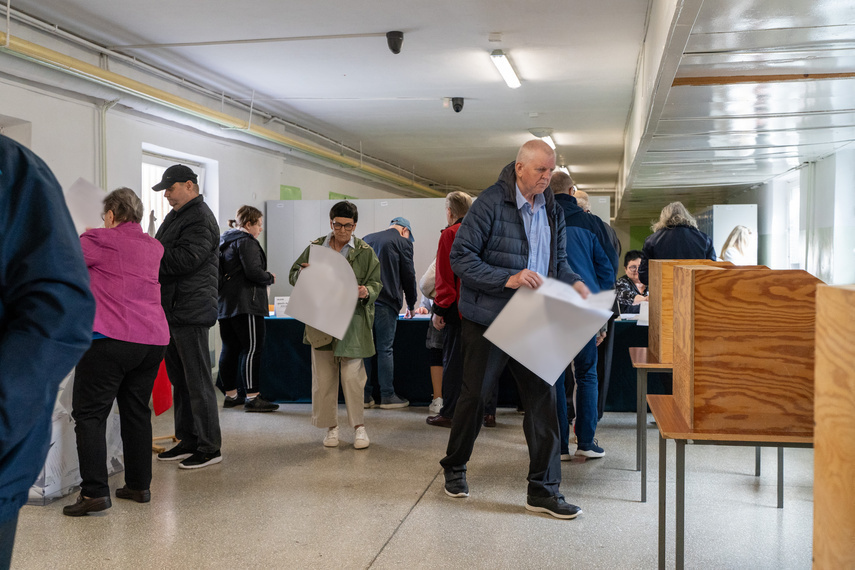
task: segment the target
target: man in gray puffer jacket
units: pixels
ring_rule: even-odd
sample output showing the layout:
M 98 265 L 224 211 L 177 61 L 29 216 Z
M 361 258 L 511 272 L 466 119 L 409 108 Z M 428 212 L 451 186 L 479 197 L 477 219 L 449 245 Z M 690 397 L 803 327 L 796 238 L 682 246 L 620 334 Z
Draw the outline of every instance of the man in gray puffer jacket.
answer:
M 167 373 L 173 386 L 175 435 L 180 441 L 178 445 L 158 455 L 160 461 L 181 461 L 179 467 L 185 469 L 201 468 L 221 461 L 221 437 L 216 396 L 213 383 L 208 342 L 209 329 L 216 323 L 219 270 L 218 248 L 219 230 L 215 217 L 199 193 L 196 174 L 186 165 L 173 165 L 165 171 L 161 182 L 152 188 L 163 192 L 173 209 L 165 218 L 156 235 L 164 247 L 159 277 L 163 307 L 169 324 L 171 338 L 165 357 Z
M 569 283 L 585 298 L 590 291 L 567 263 L 564 216 L 548 186 L 555 164 L 555 152 L 541 140 L 532 140 L 522 146 L 515 161 L 505 167 L 496 183 L 480 194 L 460 226 L 450 253 L 452 269 L 461 281 L 459 308 L 462 318 L 462 346 L 464 357 L 463 382 L 448 443 L 447 454 L 440 462 L 444 469 L 446 494 L 453 497 L 468 497 L 466 470 L 483 418 L 482 385 L 487 362 L 507 364 L 517 383 L 518 391 L 526 412 L 523 425 L 530 456 L 526 509 L 565 519 L 575 518 L 582 509 L 566 502 L 559 491 L 561 477 L 555 389 L 483 337 L 485 331 L 518 288 L 525 286 L 534 289 L 542 285 L 544 275 Z

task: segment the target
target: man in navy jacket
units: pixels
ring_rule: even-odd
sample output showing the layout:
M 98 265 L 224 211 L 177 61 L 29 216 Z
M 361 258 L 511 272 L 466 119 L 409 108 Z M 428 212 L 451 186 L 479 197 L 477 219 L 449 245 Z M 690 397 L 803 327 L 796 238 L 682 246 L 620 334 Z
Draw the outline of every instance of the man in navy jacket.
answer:
M 0 135 L 0 292 L 0 568 L 9 568 L 19 509 L 26 502 L 30 488 L 43 467 L 50 441 L 51 418 L 60 382 L 77 363 L 91 343 L 95 303 L 89 288 L 89 278 L 79 240 L 64 200 L 61 187 L 45 163 L 31 152 L 10 139 Z
M 548 186 L 555 164 L 555 152 L 541 140 L 532 140 L 522 146 L 515 161 L 505 167 L 496 183 L 480 194 L 461 224 L 451 249 L 451 267 L 462 283 L 458 305 L 462 318 L 463 381 L 445 456 L 440 462 L 444 470 L 446 495 L 465 498 L 469 493 L 466 475 L 467 465 L 483 420 L 482 384 L 488 362 L 508 367 L 516 380 L 520 397 L 526 411 L 523 425 L 530 456 L 526 509 L 565 519 L 575 518 L 582 509 L 566 502 L 559 491 L 561 476 L 555 389 L 483 337 L 485 331 L 519 287 L 537 289 L 543 282 L 544 275 L 569 283 L 585 298 L 590 291 L 567 263 L 564 220 Z

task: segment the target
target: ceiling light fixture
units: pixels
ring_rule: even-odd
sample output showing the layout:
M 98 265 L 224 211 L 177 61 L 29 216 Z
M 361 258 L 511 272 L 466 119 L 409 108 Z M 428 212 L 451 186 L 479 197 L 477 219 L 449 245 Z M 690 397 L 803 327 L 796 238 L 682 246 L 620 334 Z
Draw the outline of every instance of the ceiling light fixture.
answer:
M 549 128 L 532 128 L 528 131 L 535 137 L 539 138 L 545 142 L 554 150 L 556 149 L 556 145 L 551 136 L 553 129 Z
M 491 58 L 494 64 L 508 86 L 513 89 L 520 87 L 521 83 L 508 58 L 503 50 L 498 49 L 491 52 Z
M 558 168 L 556 170 L 564 173 L 568 175 L 569 176 L 570 174 L 569 169 L 565 166 L 561 165 L 563 166 L 556 167 Z

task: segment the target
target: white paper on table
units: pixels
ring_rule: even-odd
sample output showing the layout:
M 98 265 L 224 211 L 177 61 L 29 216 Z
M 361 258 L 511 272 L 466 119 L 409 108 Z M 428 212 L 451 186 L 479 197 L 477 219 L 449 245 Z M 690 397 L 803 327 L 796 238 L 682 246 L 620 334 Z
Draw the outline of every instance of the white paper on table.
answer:
M 100 188 L 82 178 L 78 178 L 64 193 L 67 206 L 78 234 L 82 234 L 88 228 L 96 228 L 104 226 L 101 217 L 103 209 L 103 201 L 107 194 Z
M 520 287 L 483 335 L 487 339 L 549 384 L 554 385 L 560 375 L 580 351 L 595 335 L 611 317 L 615 294 L 613 290 L 590 295 L 588 299 L 582 299 L 578 292 L 569 285 L 551 278 L 545 278 L 543 284 L 536 290 Z
M 286 296 L 278 296 L 274 298 L 274 316 L 278 318 L 285 318 L 288 316 L 286 313 L 290 297 Z
M 637 326 L 649 326 L 649 302 L 639 302 L 640 309 L 637 322 Z
M 288 301 L 287 312 L 289 316 L 338 339 L 343 338 L 354 315 L 354 310 L 358 301 L 358 286 L 355 275 L 349 263 L 339 252 L 323 246 L 310 245 L 308 266 L 302 270 Z

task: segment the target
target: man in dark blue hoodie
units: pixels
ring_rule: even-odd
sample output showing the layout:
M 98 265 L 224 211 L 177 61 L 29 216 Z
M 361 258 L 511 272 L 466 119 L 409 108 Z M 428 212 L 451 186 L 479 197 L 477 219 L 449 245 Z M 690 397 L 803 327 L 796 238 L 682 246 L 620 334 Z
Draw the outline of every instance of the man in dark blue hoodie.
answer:
M 573 182 L 567 173 L 557 172 L 552 175 L 550 186 L 555 196 L 556 203 L 562 207 L 565 219 L 568 263 L 582 278 L 593 293 L 614 288 L 615 272 L 610 256 L 604 249 L 597 235 L 597 223 L 594 217 L 586 213 L 569 193 Z M 597 341 L 594 336 L 575 357 L 572 370 L 569 366 L 556 384 L 559 426 L 561 431 L 561 460 L 569 460 L 569 426 L 566 397 L 561 397 L 565 392 L 565 378 L 575 372 L 576 396 L 576 425 L 577 447 L 575 455 L 592 458 L 603 457 L 605 453 L 594 438 L 598 415 Z
M 89 278 L 79 240 L 64 200 L 61 187 L 45 163 L 31 152 L 10 139 L 0 135 L 0 302 L 0 456 L 0 568 L 9 568 L 20 506 L 27 501 L 29 490 L 44 465 L 50 442 L 51 418 L 59 385 L 91 344 L 95 303 L 89 287 Z

